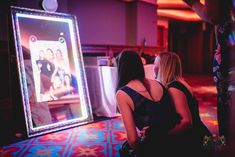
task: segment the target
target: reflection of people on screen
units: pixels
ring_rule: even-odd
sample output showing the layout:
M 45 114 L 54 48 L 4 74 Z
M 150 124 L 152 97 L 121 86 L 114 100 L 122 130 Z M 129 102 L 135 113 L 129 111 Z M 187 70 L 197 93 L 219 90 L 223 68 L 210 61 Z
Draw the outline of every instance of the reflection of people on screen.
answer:
M 45 57 L 44 50 L 40 50 L 39 53 L 39 58 L 40 59 L 36 60 L 37 70 L 40 74 L 41 72 L 42 65 L 43 67 L 47 64 L 46 63 Z M 41 80 L 41 76 L 40 79 L 39 85 L 40 89 L 40 93 L 43 93 Z
M 55 75 L 59 76 L 63 84 L 64 82 L 64 76 L 66 73 L 65 68 L 66 66 L 65 61 L 63 57 L 62 53 L 60 49 L 57 49 L 55 53 L 54 66 L 55 64 L 55 70 L 53 74 L 52 79 L 52 81 Z
M 52 85 L 50 88 L 50 96 L 51 100 L 56 100 L 64 96 L 71 94 L 73 94 L 73 92 L 74 88 L 71 85 L 71 81 L 70 76 L 69 74 L 65 74 L 63 77 L 63 79 L 59 78 L 62 76 L 56 75 L 55 75 L 53 80 Z
M 57 64 L 58 62 L 58 67 L 61 68 L 65 68 L 66 66 L 64 58 L 60 49 L 57 49 L 55 53 Z
M 62 82 L 59 76 L 57 75 L 55 75 L 51 86 L 50 89 L 50 96 L 52 100 L 56 100 L 61 96 L 61 92 Z
M 41 71 L 42 64 L 45 64 L 42 62 L 45 62 L 45 58 L 43 57 L 45 57 L 44 50 L 40 50 L 39 53 L 39 58 L 40 59 L 36 60 L 36 64 L 38 68 L 39 71 Z
M 41 89 L 42 87 L 44 88 L 40 90 L 41 94 L 43 94 L 48 91 L 49 91 L 51 84 L 51 80 L 52 74 L 53 74 L 55 70 L 55 66 L 53 62 L 52 63 L 54 56 L 52 49 L 48 48 L 45 53 L 42 51 L 40 51 L 39 58 L 36 62 L 37 65 L 40 70 L 40 79 Z
M 74 93 L 78 94 L 79 92 L 78 88 L 78 84 L 76 76 L 72 75 L 71 76 L 71 83 L 74 88 Z
M 46 51 L 40 50 L 38 56 L 39 56 L 37 61 L 36 59 L 36 63 L 40 77 L 40 101 L 44 101 L 57 100 L 61 98 L 66 98 L 70 97 L 70 95 L 78 94 L 78 91 L 76 82 L 71 74 L 70 75 L 69 69 L 69 65 L 66 61 L 66 59 L 63 52 L 59 48 L 54 51 L 53 53 L 53 49 L 47 48 Z
M 68 94 L 73 94 L 74 93 L 74 89 L 71 85 L 71 78 L 69 74 L 65 74 L 64 77 L 64 85 L 65 93 Z
M 28 95 L 30 107 L 31 116 L 33 125 L 33 127 L 37 127 L 50 124 L 52 123 L 51 113 L 50 113 L 48 104 L 46 102 L 42 102 L 38 103 L 36 99 L 36 93 L 34 87 L 35 87 L 35 83 L 33 79 L 33 72 L 32 65 L 30 61 L 31 60 L 25 60 L 25 70 L 26 74 L 28 91 Z M 41 51 L 41 59 L 43 62 L 42 54 L 45 52 Z M 38 62 L 40 68 L 41 65 L 40 64 L 42 63 Z

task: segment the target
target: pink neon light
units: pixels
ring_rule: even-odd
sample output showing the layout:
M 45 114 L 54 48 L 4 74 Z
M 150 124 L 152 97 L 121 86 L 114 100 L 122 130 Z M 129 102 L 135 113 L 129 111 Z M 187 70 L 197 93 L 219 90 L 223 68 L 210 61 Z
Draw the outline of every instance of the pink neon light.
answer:
M 199 21 L 202 19 L 199 16 L 192 11 L 175 10 L 173 10 L 175 9 L 159 9 L 157 10 L 158 16 L 159 16 L 171 18 L 176 19 L 187 21 Z

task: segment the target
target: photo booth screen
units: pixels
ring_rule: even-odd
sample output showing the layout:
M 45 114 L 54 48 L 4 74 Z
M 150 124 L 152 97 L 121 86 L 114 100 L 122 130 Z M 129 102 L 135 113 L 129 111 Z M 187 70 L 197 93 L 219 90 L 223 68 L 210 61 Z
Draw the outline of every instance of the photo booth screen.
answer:
M 26 112 L 28 120 L 29 130 L 38 129 L 42 126 L 55 127 L 55 124 L 68 126 L 70 123 L 77 124 L 77 122 L 84 122 L 93 120 L 86 82 L 82 55 L 78 29 L 76 23 L 76 19 L 73 15 L 58 13 L 52 13 L 31 9 L 12 7 L 12 17 L 15 41 L 17 63 L 23 100 L 26 109 L 31 112 Z M 69 122 L 69 123 L 60 123 L 63 122 Z
M 76 69 L 75 65 L 73 61 L 72 46 L 70 34 L 69 30 L 69 21 L 53 18 L 53 22 L 49 17 L 40 18 L 36 16 L 32 15 L 19 15 L 18 16 L 20 32 L 22 36 L 23 56 L 25 60 L 29 59 L 31 62 L 37 102 L 41 102 L 54 100 L 67 99 L 75 96 L 79 97 L 79 91 L 77 86 Z

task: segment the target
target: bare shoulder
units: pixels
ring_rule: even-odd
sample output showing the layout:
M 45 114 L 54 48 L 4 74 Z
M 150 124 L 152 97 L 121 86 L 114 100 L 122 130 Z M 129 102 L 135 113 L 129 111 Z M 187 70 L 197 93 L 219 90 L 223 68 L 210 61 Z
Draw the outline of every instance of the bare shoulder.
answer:
M 154 86 L 156 86 L 160 87 L 160 83 L 156 80 L 150 79 L 146 79 L 149 83 L 150 84 Z
M 124 91 L 120 90 L 119 89 L 116 93 L 116 98 L 119 99 L 126 96 L 127 95 Z
M 150 86 L 151 94 L 152 98 L 156 101 L 158 101 L 162 98 L 163 94 L 163 88 L 157 80 L 153 80 L 149 79 L 148 80 Z
M 148 81 L 150 85 L 150 87 L 156 89 L 154 90 L 160 89 L 158 90 L 162 90 L 162 86 L 160 84 L 157 80 L 148 79 Z
M 124 102 L 130 102 L 130 96 L 125 92 L 121 90 L 118 90 L 116 93 L 116 97 L 117 101 L 118 101 L 121 102 L 119 101 Z
M 183 94 L 183 92 L 179 89 L 174 87 L 170 87 L 169 89 L 168 87 L 168 92 L 172 95 L 174 95 L 179 96 Z
M 117 103 L 119 107 L 125 107 L 129 106 L 128 108 L 130 107 L 133 111 L 134 109 L 134 105 L 132 100 L 129 95 L 125 92 L 121 90 L 118 90 L 116 93 L 116 97 Z
M 189 84 L 189 83 L 184 80 L 181 81 L 181 82 L 188 90 L 191 94 L 191 95 L 195 95 L 193 93 L 193 89 L 192 88 Z
M 171 96 L 173 99 L 182 100 L 186 100 L 186 96 L 184 92 L 179 89 L 174 87 L 170 87 L 169 89 L 168 87 L 168 91 Z
M 187 82 L 183 79 L 181 79 L 176 82 L 178 82 L 186 88 L 191 94 L 192 95 L 193 95 L 193 91 L 192 87 L 187 83 L 189 82 Z M 174 92 L 172 93 L 178 92 L 182 93 L 184 92 L 176 87 L 172 86 L 171 85 L 168 89 L 169 92 Z

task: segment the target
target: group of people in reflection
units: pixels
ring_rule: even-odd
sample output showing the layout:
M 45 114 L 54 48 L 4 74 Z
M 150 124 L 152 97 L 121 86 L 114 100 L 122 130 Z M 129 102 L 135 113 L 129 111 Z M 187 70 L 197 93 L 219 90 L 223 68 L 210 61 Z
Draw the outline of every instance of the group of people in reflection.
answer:
M 121 114 L 127 134 L 127 140 L 119 151 L 121 156 L 151 156 L 156 153 L 163 154 L 167 157 L 173 154 L 177 156 L 197 156 L 210 155 L 211 152 L 206 150 L 203 146 L 204 139 L 207 139 L 213 137 L 211 133 L 201 120 L 199 114 L 198 104 L 193 94 L 192 88 L 190 86 L 183 78 L 180 58 L 175 52 L 164 52 L 159 54 L 156 58 L 154 63 L 156 79 L 153 80 L 145 78 L 144 68 L 140 57 L 135 51 L 123 51 L 117 58 L 118 79 L 117 86 L 116 98 L 119 110 Z
M 39 51 L 39 56 L 38 60 L 36 60 L 37 69 L 39 74 L 40 74 L 40 86 L 39 84 L 40 90 L 40 101 L 56 100 L 62 96 L 69 94 L 72 94 L 73 90 L 73 88 L 71 85 L 71 78 L 70 74 L 66 68 L 68 65 L 64 59 L 63 55 L 60 49 L 57 49 L 54 54 L 53 49 L 47 48 L 46 51 L 42 50 Z

